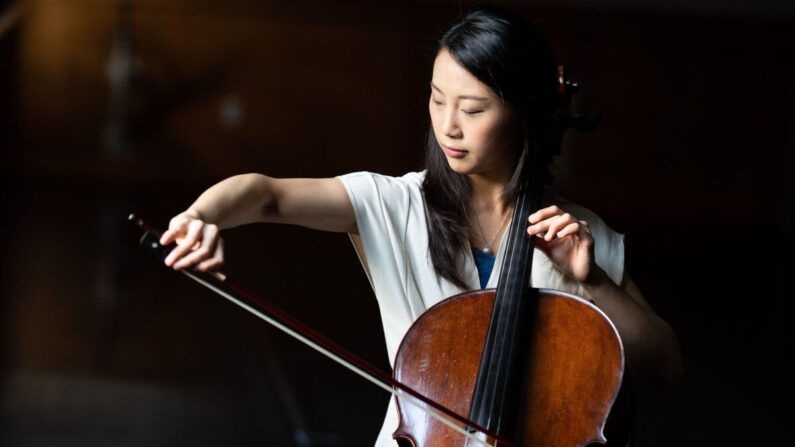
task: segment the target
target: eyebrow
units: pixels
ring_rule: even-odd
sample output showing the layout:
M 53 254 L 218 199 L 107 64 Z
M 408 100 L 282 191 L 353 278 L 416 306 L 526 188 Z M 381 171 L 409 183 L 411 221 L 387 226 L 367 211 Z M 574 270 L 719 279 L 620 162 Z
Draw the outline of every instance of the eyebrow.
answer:
M 457 97 L 460 99 L 467 99 L 484 101 L 488 101 L 490 98 L 478 96 L 470 95 L 461 95 Z M 432 88 L 436 90 L 440 93 L 443 94 L 443 93 L 432 81 L 430 84 Z

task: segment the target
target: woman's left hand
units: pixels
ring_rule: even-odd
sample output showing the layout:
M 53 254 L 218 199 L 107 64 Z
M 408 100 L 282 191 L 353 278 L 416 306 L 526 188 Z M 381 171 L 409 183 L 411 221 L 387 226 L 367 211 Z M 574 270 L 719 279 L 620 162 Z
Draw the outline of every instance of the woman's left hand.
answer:
M 596 270 L 594 258 L 594 242 L 589 225 L 586 221 L 580 220 L 556 206 L 549 206 L 529 215 L 528 236 L 534 236 L 535 246 L 542 250 L 557 267 L 567 275 L 580 282 L 588 282 Z

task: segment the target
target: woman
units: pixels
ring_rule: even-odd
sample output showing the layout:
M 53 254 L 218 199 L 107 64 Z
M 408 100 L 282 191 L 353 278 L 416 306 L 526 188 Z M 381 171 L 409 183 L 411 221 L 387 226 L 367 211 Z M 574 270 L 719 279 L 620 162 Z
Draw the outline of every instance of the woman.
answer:
M 194 268 L 203 271 L 216 269 L 223 264 L 223 242 L 219 236 L 220 229 L 256 222 L 289 223 L 310 228 L 349 233 L 378 298 L 390 362 L 410 325 L 428 308 L 447 297 L 477 288 L 496 287 L 506 238 L 519 187 L 534 171 L 529 160 L 548 166 L 559 145 L 552 120 L 557 99 L 556 61 L 549 46 L 533 26 L 516 16 L 494 9 L 483 8 L 472 11 L 439 39 L 430 86 L 429 111 L 432 125 L 428 136 L 426 170 L 396 178 L 365 172 L 324 179 L 277 179 L 257 174 L 240 175 L 224 180 L 205 191 L 187 210 L 173 218 L 160 243 L 179 243 L 164 262 L 174 269 Z M 670 327 L 656 315 L 624 269 L 623 238 L 590 211 L 568 202 L 547 186 L 544 193 L 545 205 L 528 219 L 527 234 L 536 240 L 531 285 L 586 296 L 613 321 L 624 343 L 627 361 L 635 376 L 653 382 L 669 382 L 682 372 L 677 340 Z M 396 445 L 390 436 L 398 424 L 395 409 L 390 408 L 376 446 Z

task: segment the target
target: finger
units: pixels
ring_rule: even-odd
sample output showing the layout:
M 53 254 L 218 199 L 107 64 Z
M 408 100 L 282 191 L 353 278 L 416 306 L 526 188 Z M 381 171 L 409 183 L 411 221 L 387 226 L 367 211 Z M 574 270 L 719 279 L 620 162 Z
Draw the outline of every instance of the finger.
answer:
M 216 225 L 206 225 L 204 227 L 203 236 L 199 245 L 193 248 L 193 250 L 182 258 L 174 263 L 174 268 L 178 270 L 192 266 L 211 257 L 211 255 L 215 252 L 218 241 L 218 233 Z
M 543 237 L 546 235 L 543 233 L 548 232 L 550 227 L 553 223 L 556 218 L 556 215 L 553 215 L 528 227 L 528 235 L 539 235 L 539 237 Z
M 552 221 L 546 220 L 529 226 L 527 230 L 529 236 L 533 236 L 544 237 L 544 234 L 548 229 Z
M 185 237 L 181 239 L 177 239 L 177 245 L 166 258 L 166 265 L 172 266 L 177 261 L 194 248 L 198 241 L 200 233 L 204 224 L 202 221 L 197 220 L 193 220 L 188 223 L 187 231 Z
M 209 258 L 211 252 L 207 245 L 206 241 L 194 250 L 184 256 L 173 263 L 173 269 L 178 270 L 186 268 L 191 267 L 204 260 Z
M 224 262 L 223 244 L 223 240 L 219 239 L 215 252 L 212 257 L 199 263 L 196 268 L 201 271 L 211 271 L 216 270 L 223 266 Z
M 535 224 L 528 227 L 528 235 L 533 236 L 537 236 L 544 239 L 549 232 L 551 227 L 555 221 L 555 217 L 545 220 Z
M 564 213 L 556 218 L 550 219 L 551 222 L 546 233 L 544 237 L 545 240 L 549 241 L 555 238 L 557 234 L 560 230 L 568 225 L 577 222 L 569 213 Z
M 173 242 L 176 236 L 177 232 L 177 230 L 168 229 L 162 234 L 160 239 L 159 241 L 160 245 L 164 246 L 168 245 L 172 242 Z
M 160 245 L 168 245 L 175 241 L 178 235 L 185 233 L 185 228 L 188 224 L 188 220 L 182 215 L 178 215 L 171 220 L 168 229 L 161 235 L 160 242 L 159 240 Z
M 582 228 L 581 224 L 578 222 L 574 222 L 576 223 L 571 223 L 565 226 L 564 228 L 557 232 L 557 237 L 562 238 L 566 237 L 570 235 L 578 234 Z
M 534 224 L 554 216 L 562 214 L 564 212 L 558 207 L 554 205 L 541 209 L 531 214 L 528 218 L 529 223 Z
M 218 226 L 211 224 L 209 225 L 203 225 L 201 241 L 196 243 L 191 249 L 191 252 L 178 261 L 174 263 L 174 269 L 180 269 L 192 266 L 202 261 L 211 257 L 211 254 L 215 252 L 219 240 L 218 233 Z

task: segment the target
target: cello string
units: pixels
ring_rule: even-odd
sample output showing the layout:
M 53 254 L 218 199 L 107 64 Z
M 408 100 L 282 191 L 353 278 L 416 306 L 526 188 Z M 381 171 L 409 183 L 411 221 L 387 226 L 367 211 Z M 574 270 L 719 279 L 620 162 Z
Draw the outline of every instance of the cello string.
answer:
M 522 314 L 524 309 L 524 301 L 527 297 L 528 280 L 527 273 L 532 270 L 533 248 L 532 242 L 526 234 L 527 219 L 536 204 L 534 193 L 535 189 L 532 184 L 530 188 L 523 187 L 521 202 L 521 213 L 516 222 L 515 234 L 517 243 L 515 247 L 518 252 L 514 253 L 529 270 L 520 269 L 519 262 L 514 262 L 511 267 L 516 267 L 511 271 L 514 278 L 512 282 L 513 286 L 518 288 L 511 295 L 519 299 L 510 300 L 510 309 L 508 315 L 509 320 L 507 324 L 509 328 L 506 337 L 508 345 L 504 352 L 509 357 L 505 360 L 509 363 L 499 390 L 500 396 L 501 410 L 505 409 L 505 404 L 509 391 L 515 391 L 509 389 L 509 385 L 514 383 L 510 374 L 515 374 L 516 364 L 510 364 L 516 359 L 515 354 L 521 331 Z M 501 411 L 498 417 L 498 430 L 503 427 L 503 415 Z
M 510 316 L 515 313 L 513 301 L 506 299 L 510 295 L 505 289 L 515 286 L 513 278 L 516 274 L 517 263 L 515 259 L 521 254 L 517 252 L 517 244 L 509 244 L 508 256 L 503 261 L 503 266 L 507 266 L 505 275 L 506 283 L 502 284 L 499 303 L 499 307 L 494 309 L 499 311 L 500 317 L 496 335 L 498 340 L 505 340 L 512 324 Z M 490 386 L 488 403 L 484 402 L 484 412 L 488 408 L 493 408 L 499 394 L 501 398 L 499 402 L 503 402 L 506 390 L 505 382 L 507 373 L 505 364 L 509 359 L 505 356 L 510 352 L 499 348 L 493 355 L 497 356 L 494 362 L 496 366 L 491 374 L 496 374 L 495 378 L 488 382 Z M 524 196 L 527 189 L 523 187 L 516 207 L 515 216 L 519 219 L 512 219 L 510 230 L 512 235 L 509 241 L 516 241 L 520 235 L 515 233 L 521 229 L 521 220 L 525 213 L 526 203 Z M 489 411 L 490 416 L 496 416 L 499 424 L 500 415 L 494 415 L 493 411 Z M 495 427 L 489 419 L 489 427 Z
M 486 382 L 487 402 L 479 402 L 478 415 L 487 410 L 489 420 L 486 426 L 498 431 L 502 428 L 502 414 L 507 396 L 509 382 L 508 377 L 510 373 L 505 369 L 512 366 L 513 352 L 518 341 L 521 318 L 518 308 L 522 307 L 522 300 L 507 300 L 502 298 L 515 294 L 505 292 L 505 288 L 519 287 L 513 292 L 518 293 L 527 287 L 528 278 L 524 277 L 524 271 L 519 271 L 515 258 L 521 257 L 524 262 L 532 263 L 534 244 L 527 236 L 523 237 L 527 218 L 534 208 L 539 208 L 542 173 L 536 172 L 529 181 L 522 185 L 510 228 L 511 241 L 516 241 L 510 246 L 503 263 L 506 273 L 503 277 L 507 282 L 498 286 L 502 289 L 498 296 L 499 300 L 495 304 L 495 313 L 498 309 L 502 317 L 503 311 L 505 319 L 497 318 L 499 324 L 496 329 L 498 339 L 507 341 L 507 347 L 491 354 L 492 362 L 495 366 L 488 371 L 488 375 L 499 374 Z M 495 402 L 500 403 L 500 412 L 494 413 Z M 496 418 L 496 426 L 491 421 L 491 416 Z M 516 278 L 516 274 L 523 277 Z
M 494 385 L 492 401 L 498 401 L 503 410 L 508 388 L 508 378 L 511 373 L 508 369 L 510 365 L 516 333 L 516 322 L 518 315 L 516 308 L 521 300 L 508 300 L 505 312 L 506 321 L 503 323 L 502 340 L 510 340 L 507 348 L 501 350 L 500 366 L 501 376 L 499 382 Z M 516 243 L 512 246 L 511 259 L 508 270 L 509 274 L 508 278 L 512 278 L 505 286 L 510 287 L 523 287 L 526 279 L 518 278 L 519 284 L 517 285 L 515 275 L 520 274 L 517 258 L 523 257 L 521 249 L 525 241 L 521 233 L 523 229 L 523 219 L 526 215 L 527 199 L 524 194 L 528 194 L 527 189 L 523 188 L 519 207 L 519 218 L 511 223 Z M 502 410 L 497 415 L 497 427 L 502 427 Z M 521 289 L 517 289 L 514 293 L 506 293 L 506 297 L 512 296 Z
M 482 376 L 478 378 L 473 406 L 470 412 L 471 418 L 488 427 L 492 427 L 491 418 L 492 412 L 486 410 L 493 407 L 497 385 L 495 381 L 499 381 L 502 361 L 501 350 L 496 348 L 495 340 L 503 338 L 502 331 L 504 324 L 502 317 L 504 313 L 501 309 L 504 302 L 504 284 L 498 284 L 490 322 L 486 345 L 480 369 Z M 513 258 L 512 244 L 508 243 L 505 248 L 502 265 L 503 269 L 500 278 L 504 278 L 510 271 L 504 267 L 513 265 L 509 260 Z M 514 208 L 514 213 L 509 226 L 509 241 L 513 240 L 514 219 L 517 213 L 521 213 L 521 203 L 517 203 Z M 482 382 L 482 388 L 477 385 Z
M 508 342 L 508 347 L 505 352 L 511 357 L 506 361 L 510 362 L 514 360 L 513 354 L 518 349 L 517 345 L 523 342 L 519 338 L 523 333 L 522 326 L 525 310 L 524 301 L 530 297 L 524 292 L 530 288 L 528 284 L 532 270 L 535 242 L 533 238 L 527 236 L 526 231 L 528 218 L 531 213 L 540 209 L 543 191 L 543 173 L 539 170 L 537 160 L 538 147 L 536 145 L 531 167 L 534 171 L 530 179 L 523 187 L 521 197 L 521 214 L 516 222 L 517 251 L 516 256 L 520 256 L 527 270 L 519 270 L 518 262 L 511 265 L 517 267 L 513 275 L 522 275 L 514 280 L 515 286 L 519 288 L 514 295 L 519 295 L 522 299 L 510 300 L 510 331 L 507 336 Z M 502 384 L 501 395 L 499 401 L 503 406 L 509 392 L 510 377 L 511 371 L 506 371 Z M 503 427 L 502 420 L 503 415 L 500 411 L 497 430 Z M 518 365 L 509 365 L 513 371 Z M 516 285 L 515 281 L 520 281 Z
M 469 433 L 466 428 L 461 428 L 446 415 L 402 389 L 396 389 L 379 379 L 301 334 L 277 320 L 261 312 L 214 285 L 204 280 L 197 275 L 187 270 L 180 270 L 188 277 L 210 289 L 287 334 L 295 338 L 384 390 L 395 396 L 399 393 L 410 399 L 406 400 L 417 408 L 425 411 L 440 422 L 464 436 L 467 440 L 472 440 L 485 447 L 496 447 L 497 443 L 491 444 L 478 438 L 475 434 L 482 433 L 480 429 L 475 433 Z

